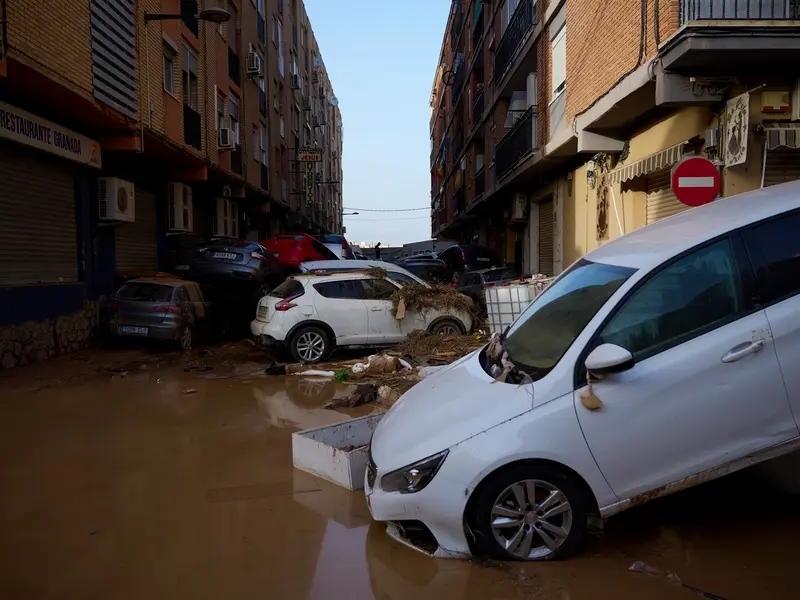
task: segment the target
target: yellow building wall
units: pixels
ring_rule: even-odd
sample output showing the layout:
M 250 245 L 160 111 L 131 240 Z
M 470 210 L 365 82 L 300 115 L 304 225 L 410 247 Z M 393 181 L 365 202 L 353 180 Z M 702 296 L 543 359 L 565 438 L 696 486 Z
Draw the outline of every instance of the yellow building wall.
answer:
M 602 240 L 597 240 L 597 189 L 590 189 L 587 182 L 587 167 L 585 163 L 572 173 L 572 182 L 564 178 L 563 183 L 572 194 L 565 194 L 563 233 L 564 259 L 565 267 L 597 247 L 607 242 L 646 224 L 646 193 L 632 185 L 615 185 L 608 193 L 608 236 Z M 630 139 L 629 154 L 625 161 L 616 164 L 613 168 L 633 163 L 659 151 L 703 133 L 712 123 L 711 109 L 704 107 L 689 107 L 676 111 L 668 117 L 639 131 Z

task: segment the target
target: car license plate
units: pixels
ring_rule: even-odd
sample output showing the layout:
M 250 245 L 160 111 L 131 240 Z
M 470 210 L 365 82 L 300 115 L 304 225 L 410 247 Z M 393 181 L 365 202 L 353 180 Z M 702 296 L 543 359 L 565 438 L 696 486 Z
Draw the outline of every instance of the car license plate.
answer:
M 118 330 L 120 334 L 134 335 L 145 336 L 148 334 L 148 327 L 126 326 L 120 326 Z
M 237 255 L 234 253 L 218 252 L 216 252 L 212 254 L 212 258 L 220 259 L 233 260 L 237 258 Z
M 490 260 L 490 258 L 484 257 L 479 257 L 478 256 L 477 261 L 482 262 L 489 262 Z
M 189 265 L 177 265 L 175 268 L 176 271 L 188 271 L 189 269 Z

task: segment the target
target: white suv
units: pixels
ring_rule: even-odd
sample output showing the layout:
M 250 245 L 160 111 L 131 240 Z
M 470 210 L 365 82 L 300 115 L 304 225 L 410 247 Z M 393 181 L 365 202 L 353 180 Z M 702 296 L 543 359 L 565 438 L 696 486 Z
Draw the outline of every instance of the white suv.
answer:
M 259 343 L 266 345 L 286 345 L 294 360 L 310 363 L 320 362 L 337 346 L 363 346 L 376 347 L 389 346 L 403 341 L 409 333 L 415 330 L 426 330 L 438 334 L 455 334 L 469 332 L 473 324 L 469 314 L 434 310 L 422 312 L 408 310 L 402 320 L 396 320 L 390 296 L 402 286 L 389 279 L 373 277 L 359 272 L 331 274 L 303 274 L 292 276 L 260 300 L 255 320 L 251 321 L 251 331 Z

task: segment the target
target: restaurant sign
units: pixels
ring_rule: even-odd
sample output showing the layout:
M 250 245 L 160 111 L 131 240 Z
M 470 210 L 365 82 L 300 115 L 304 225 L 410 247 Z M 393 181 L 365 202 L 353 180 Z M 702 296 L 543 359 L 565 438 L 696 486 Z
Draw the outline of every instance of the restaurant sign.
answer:
M 96 168 L 101 168 L 101 153 L 99 143 L 63 127 L 0 101 L 0 138 L 8 139 L 58 156 L 70 160 Z

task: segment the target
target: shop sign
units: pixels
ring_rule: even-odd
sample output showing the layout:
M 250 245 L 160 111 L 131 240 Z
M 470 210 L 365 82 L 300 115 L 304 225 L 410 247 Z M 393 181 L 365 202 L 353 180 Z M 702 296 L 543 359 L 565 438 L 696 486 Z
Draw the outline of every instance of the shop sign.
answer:
M 303 148 L 298 151 L 298 162 L 322 162 L 322 153 L 321 149 L 309 148 Z
M 8 104 L 0 102 L 0 137 L 10 140 L 53 154 L 66 159 L 97 168 L 101 168 L 101 152 L 99 143 L 84 136 Z

